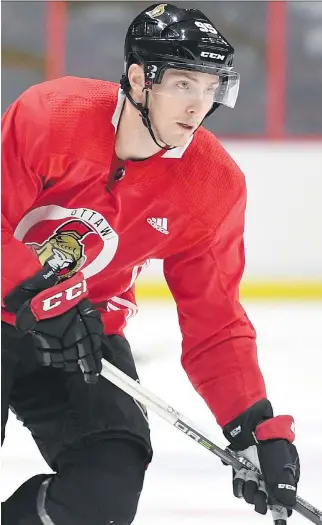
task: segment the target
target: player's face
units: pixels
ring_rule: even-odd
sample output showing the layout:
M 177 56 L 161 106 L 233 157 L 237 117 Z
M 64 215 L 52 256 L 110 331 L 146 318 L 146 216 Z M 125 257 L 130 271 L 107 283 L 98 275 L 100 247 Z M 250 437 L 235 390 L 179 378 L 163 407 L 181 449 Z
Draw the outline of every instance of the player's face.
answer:
M 158 137 L 166 144 L 173 146 L 183 146 L 198 127 L 213 104 L 215 91 L 218 87 L 218 77 L 207 73 L 175 70 L 167 70 L 164 75 L 161 83 L 153 86 L 150 98 L 150 116 L 152 125 Z

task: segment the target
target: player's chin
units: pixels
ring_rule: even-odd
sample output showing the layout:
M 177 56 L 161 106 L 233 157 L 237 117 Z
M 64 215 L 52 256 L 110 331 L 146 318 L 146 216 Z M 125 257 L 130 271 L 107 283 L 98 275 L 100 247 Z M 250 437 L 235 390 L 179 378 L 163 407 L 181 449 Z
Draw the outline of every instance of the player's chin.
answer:
M 173 135 L 168 137 L 168 139 L 166 143 L 172 146 L 173 147 L 181 147 L 185 145 L 190 138 L 192 134 L 191 131 L 190 133 L 186 133 L 178 135 L 176 134 Z

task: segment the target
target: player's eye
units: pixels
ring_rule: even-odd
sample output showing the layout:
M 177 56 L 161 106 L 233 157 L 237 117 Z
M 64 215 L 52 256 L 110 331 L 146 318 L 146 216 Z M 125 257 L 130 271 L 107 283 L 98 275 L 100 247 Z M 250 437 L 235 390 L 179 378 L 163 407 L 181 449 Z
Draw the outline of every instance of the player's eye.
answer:
M 182 89 L 186 90 L 190 88 L 189 82 L 185 81 L 180 81 L 176 83 L 176 86 L 180 88 L 181 89 Z

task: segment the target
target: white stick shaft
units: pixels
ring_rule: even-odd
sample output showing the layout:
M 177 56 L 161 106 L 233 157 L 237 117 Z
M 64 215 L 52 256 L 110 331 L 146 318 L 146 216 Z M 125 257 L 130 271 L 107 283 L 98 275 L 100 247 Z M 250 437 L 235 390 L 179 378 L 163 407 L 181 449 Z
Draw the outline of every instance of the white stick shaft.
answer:
M 103 367 L 101 374 L 125 392 L 167 421 L 174 426 L 178 420 L 185 422 L 190 427 L 196 430 L 206 438 L 213 442 L 224 451 L 225 449 L 225 445 L 214 438 L 206 434 L 205 431 L 197 428 L 196 424 L 190 421 L 184 416 L 176 410 L 139 383 L 128 376 L 115 366 L 103 359 L 102 361 Z
M 103 359 L 102 362 L 103 366 L 101 375 L 112 382 L 115 385 L 135 399 L 143 404 L 164 419 L 173 425 L 174 425 L 178 418 L 175 411 L 172 412 L 168 410 L 168 405 L 154 394 L 146 389 L 139 383 L 128 376 L 115 366 Z
M 101 375 L 133 398 L 147 407 L 174 426 L 186 434 L 205 448 L 209 450 L 237 470 L 244 467 L 258 472 L 255 466 L 246 459 L 235 455 L 226 449 L 224 445 L 203 431 L 200 431 L 194 423 L 190 421 L 176 410 L 140 384 L 128 376 L 116 367 L 104 359 L 102 359 L 102 370 Z M 298 496 L 295 510 L 314 523 L 322 525 L 322 515 L 321 511 Z

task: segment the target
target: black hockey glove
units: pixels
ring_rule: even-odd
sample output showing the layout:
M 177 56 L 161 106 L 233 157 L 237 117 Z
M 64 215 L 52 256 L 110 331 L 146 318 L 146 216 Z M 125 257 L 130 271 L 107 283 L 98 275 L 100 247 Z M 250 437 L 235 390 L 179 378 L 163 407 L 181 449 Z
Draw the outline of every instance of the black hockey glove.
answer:
M 85 381 L 89 383 L 96 383 L 101 369 L 101 337 L 103 333 L 103 326 L 99 312 L 91 304 L 87 297 L 86 283 L 81 272 L 68 280 L 55 285 L 57 278 L 53 271 L 46 264 L 43 269 L 30 279 L 26 280 L 13 290 L 4 300 L 4 304 L 8 309 L 16 314 L 16 328 L 23 333 L 30 333 L 33 339 L 35 348 L 41 363 L 45 366 L 52 366 L 70 372 L 76 371 L 80 365 L 84 375 Z
M 272 512 L 274 520 L 285 518 L 291 514 L 296 502 L 297 487 L 300 475 L 300 467 L 297 449 L 292 443 L 295 437 L 294 432 L 294 419 L 290 416 L 273 416 L 273 411 L 269 401 L 265 399 L 256 403 L 247 410 L 224 427 L 223 431 L 225 436 L 231 443 L 230 448 L 235 451 L 242 451 L 241 455 L 247 458 L 261 470 L 264 482 L 260 480 L 254 472 L 244 469 L 237 472 L 233 470 L 233 494 L 239 498 L 244 498 L 246 502 L 255 505 L 255 511 L 261 514 L 266 514 L 268 507 Z M 288 510 L 281 514 L 281 506 Z

